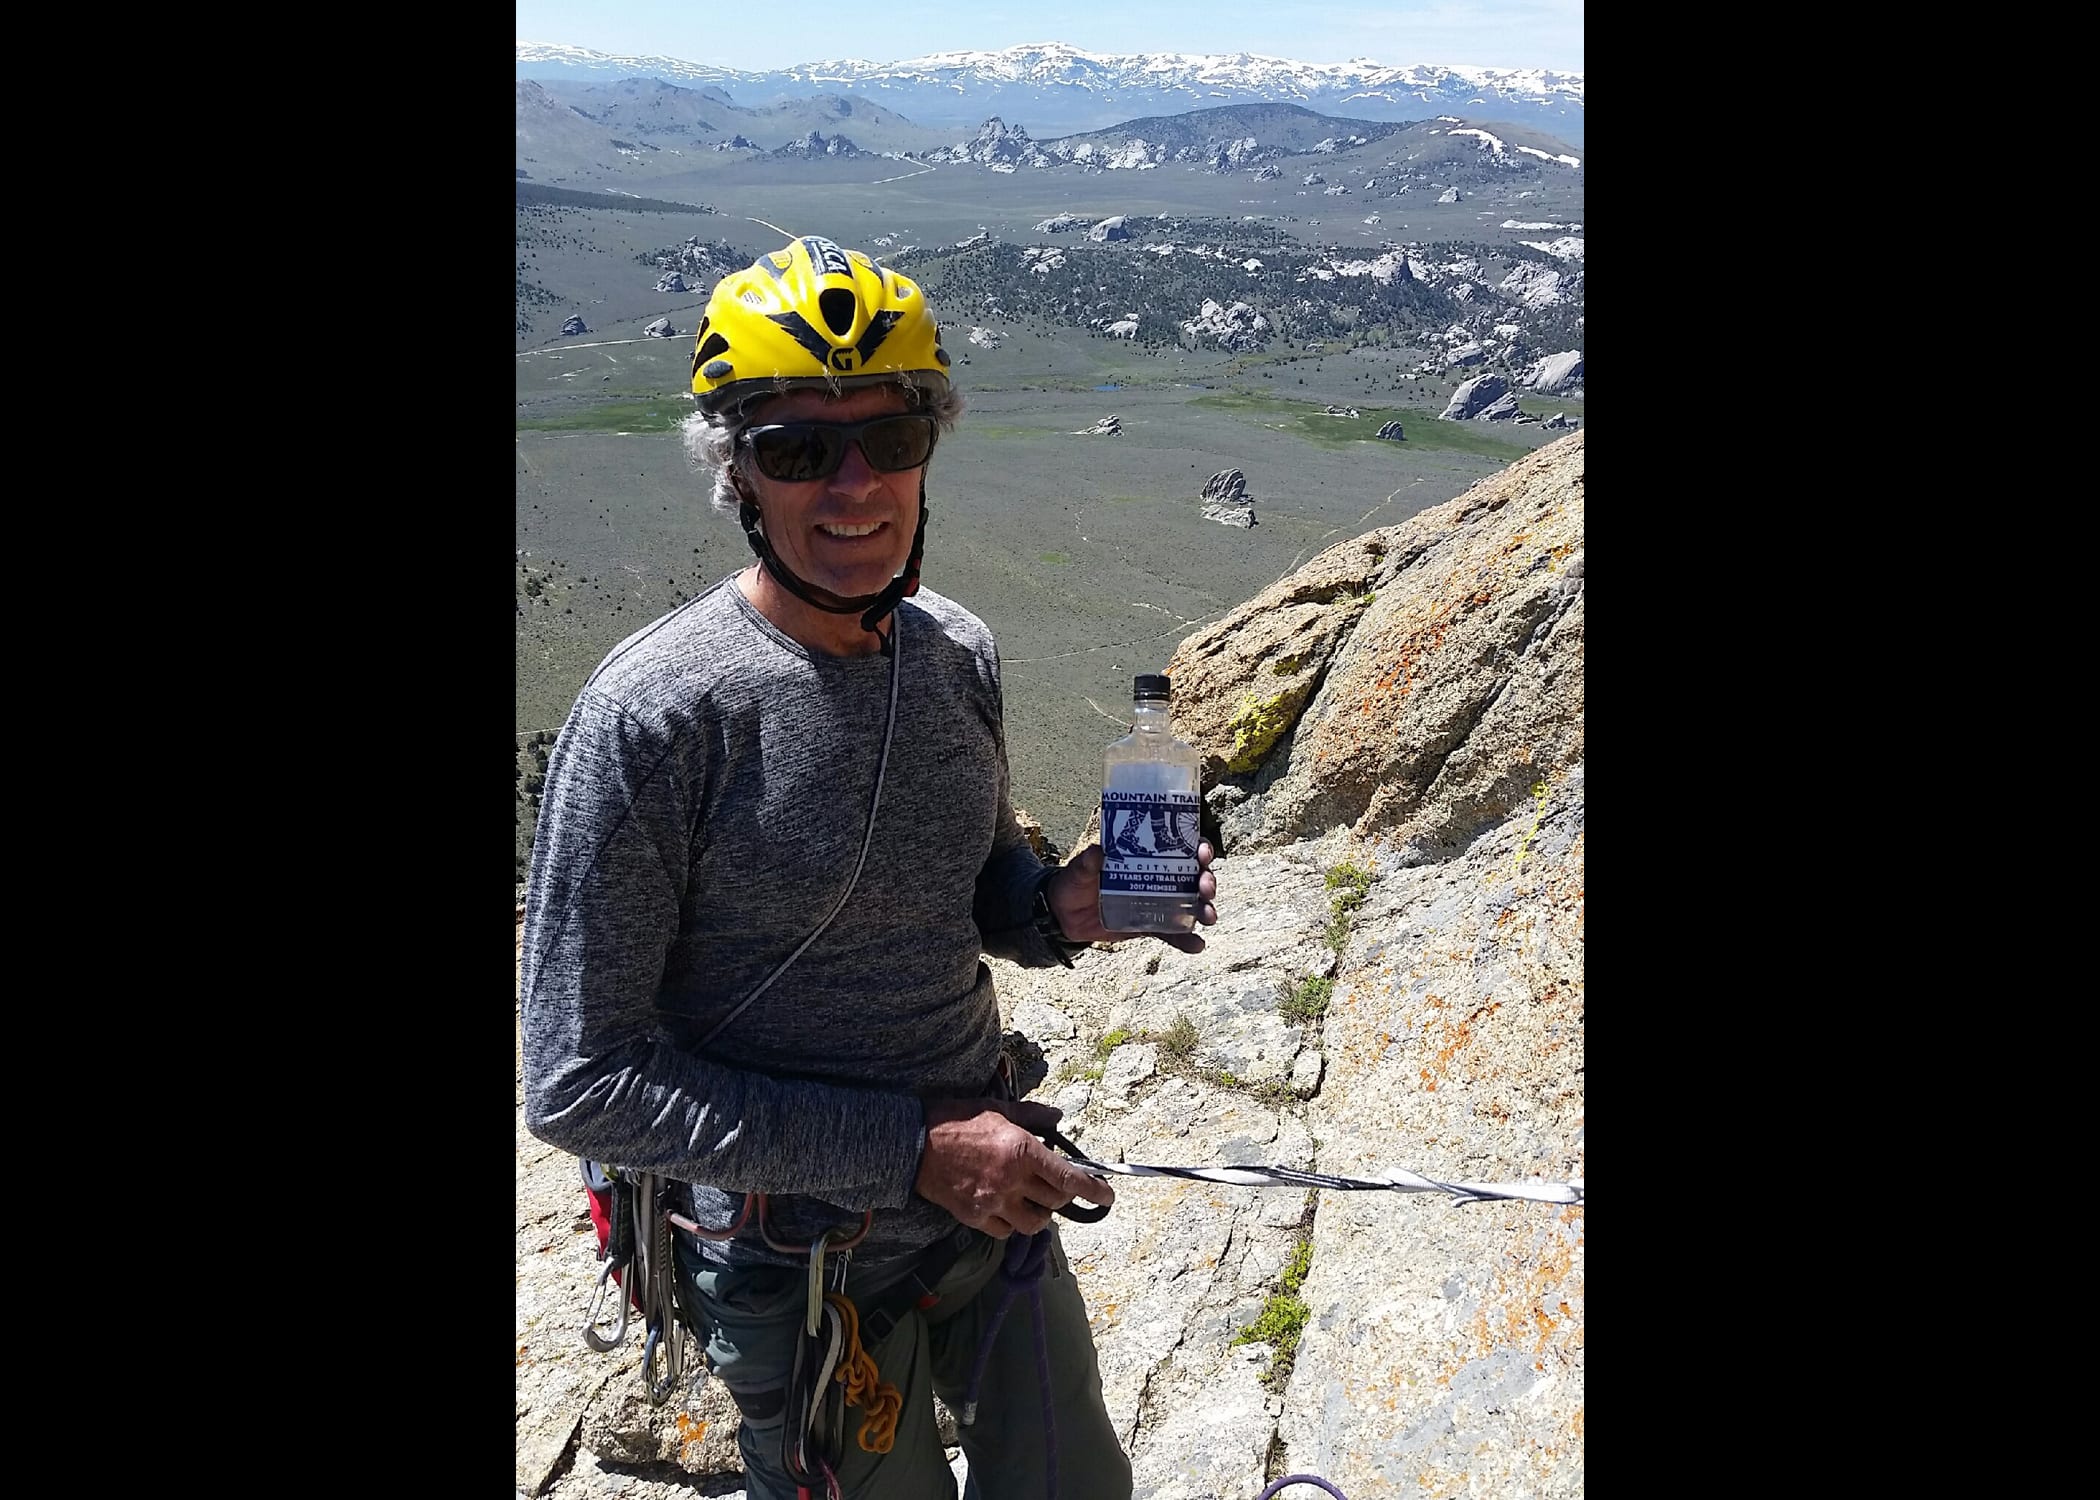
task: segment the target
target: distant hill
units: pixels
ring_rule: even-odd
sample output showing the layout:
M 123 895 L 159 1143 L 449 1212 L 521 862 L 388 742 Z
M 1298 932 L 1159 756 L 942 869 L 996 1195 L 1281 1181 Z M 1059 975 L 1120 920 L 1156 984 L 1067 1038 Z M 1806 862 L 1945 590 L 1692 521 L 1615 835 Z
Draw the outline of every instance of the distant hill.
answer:
M 1583 140 L 1584 75 L 1547 69 L 1504 69 L 1436 64 L 1390 66 L 1362 59 L 1340 64 L 1314 64 L 1250 54 L 1103 54 L 1055 42 L 979 52 L 947 52 L 887 63 L 854 60 L 813 62 L 778 71 L 746 72 L 659 56 L 619 56 L 566 45 L 518 41 L 515 60 L 519 78 L 592 82 L 623 77 L 654 77 L 680 84 L 719 88 L 748 106 L 843 91 L 876 102 L 925 128 L 973 127 L 991 115 L 1022 123 L 1037 137 L 1101 129 L 1122 120 L 1172 114 L 1223 104 L 1278 102 L 1380 120 L 1420 120 L 1443 113 L 1495 119 L 1539 129 L 1579 146 Z
M 1263 104 L 1226 106 L 1128 121 L 1103 130 L 1036 140 L 1022 127 L 996 118 L 986 121 L 972 138 L 927 155 L 930 161 L 969 161 L 1005 169 L 1073 167 L 1102 171 L 1139 170 L 1175 162 L 1200 164 L 1220 172 L 1293 164 L 1292 172 L 1369 169 L 1387 181 L 1389 193 L 1407 178 L 1472 188 L 1493 180 L 1579 171 L 1582 159 L 1569 144 L 1526 126 L 1439 116 L 1427 121 L 1401 123 L 1329 116 L 1294 105 Z
M 740 135 L 761 149 L 774 150 L 816 131 L 828 136 L 846 134 L 865 152 L 922 151 L 950 143 L 953 133 L 925 128 L 871 100 L 822 92 L 755 108 L 738 105 L 716 88 L 690 88 L 652 77 L 586 82 L 557 80 L 536 84 L 548 98 L 615 136 L 655 148 L 711 147 Z

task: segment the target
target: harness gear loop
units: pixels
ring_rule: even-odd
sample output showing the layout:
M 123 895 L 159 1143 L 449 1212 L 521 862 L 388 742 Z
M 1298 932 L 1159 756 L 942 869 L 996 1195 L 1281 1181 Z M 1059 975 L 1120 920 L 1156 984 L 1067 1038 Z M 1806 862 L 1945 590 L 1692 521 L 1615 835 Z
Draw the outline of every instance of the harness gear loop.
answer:
M 775 1238 L 771 1228 L 768 1195 L 761 1193 L 754 1195 L 757 1201 L 758 1221 L 762 1237 L 767 1245 L 777 1251 L 792 1255 L 802 1255 L 813 1248 Z M 831 1252 L 846 1251 L 858 1246 L 867 1236 L 872 1226 L 872 1210 L 864 1211 L 860 1228 L 849 1236 L 835 1239 L 831 1237 L 841 1232 L 839 1228 L 828 1229 L 822 1236 Z

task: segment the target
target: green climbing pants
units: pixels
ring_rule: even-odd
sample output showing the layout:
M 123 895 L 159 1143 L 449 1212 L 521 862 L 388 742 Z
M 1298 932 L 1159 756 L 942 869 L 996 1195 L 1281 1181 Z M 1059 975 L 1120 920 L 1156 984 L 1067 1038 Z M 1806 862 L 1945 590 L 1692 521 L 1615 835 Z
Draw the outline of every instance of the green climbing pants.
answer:
M 935 1424 L 932 1393 L 960 1415 L 982 1333 L 999 1305 L 1005 1242 L 981 1236 L 936 1284 L 941 1300 L 930 1309 L 908 1311 L 869 1353 L 903 1400 L 892 1450 L 884 1456 L 863 1451 L 857 1440 L 864 1412 L 848 1406 L 844 1460 L 837 1477 L 844 1500 L 954 1500 L 955 1485 Z M 684 1289 L 711 1327 L 707 1351 L 715 1372 L 744 1413 L 739 1436 L 749 1500 L 796 1500 L 797 1491 L 781 1460 L 785 1392 L 806 1307 L 807 1274 L 777 1267 L 726 1268 L 680 1256 Z M 1041 1283 L 1054 1421 L 1060 1500 L 1130 1500 L 1132 1472 L 1105 1411 L 1098 1364 L 1084 1305 L 1060 1242 L 1054 1238 Z M 1031 1302 L 1023 1289 L 1009 1306 L 981 1380 L 976 1422 L 959 1430 L 970 1473 L 963 1500 L 1043 1500 L 1046 1454 Z M 885 1266 L 863 1281 L 849 1269 L 846 1293 L 859 1306 L 902 1272 Z

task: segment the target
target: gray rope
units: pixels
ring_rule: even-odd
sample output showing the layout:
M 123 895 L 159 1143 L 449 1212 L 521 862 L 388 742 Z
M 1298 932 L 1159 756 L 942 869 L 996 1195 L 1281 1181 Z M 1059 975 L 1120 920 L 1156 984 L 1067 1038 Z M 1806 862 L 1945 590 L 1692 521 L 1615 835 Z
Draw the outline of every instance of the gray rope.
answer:
M 1050 1142 L 1064 1151 L 1075 1165 L 1095 1175 L 1162 1176 L 1207 1181 L 1242 1187 L 1296 1186 L 1348 1191 L 1446 1192 L 1458 1204 L 1492 1200 L 1518 1200 L 1580 1205 L 1583 1201 L 1583 1179 L 1575 1179 L 1566 1183 L 1448 1182 L 1399 1168 L 1387 1169 L 1382 1178 L 1368 1179 L 1344 1177 L 1279 1166 L 1239 1165 L 1216 1167 L 1190 1167 L 1098 1162 L 1086 1157 L 1065 1138 L 1053 1131 Z

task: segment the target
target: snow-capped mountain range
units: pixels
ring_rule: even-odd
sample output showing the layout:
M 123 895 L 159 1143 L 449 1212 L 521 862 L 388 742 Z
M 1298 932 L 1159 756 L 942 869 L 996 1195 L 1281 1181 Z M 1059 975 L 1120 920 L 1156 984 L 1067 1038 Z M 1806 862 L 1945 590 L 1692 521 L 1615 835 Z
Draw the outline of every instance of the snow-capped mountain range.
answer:
M 618 77 L 656 77 L 676 84 L 717 87 L 743 105 L 758 105 L 825 92 L 863 96 L 926 127 L 977 126 L 992 115 L 1023 123 L 1036 136 L 1103 128 L 1128 119 L 1244 102 L 1290 102 L 1336 116 L 1383 120 L 1415 120 L 1442 113 L 1531 125 L 1577 145 L 1582 137 L 1584 75 L 1543 69 L 1498 69 L 1452 65 L 1390 66 L 1363 59 L 1337 64 L 1309 63 L 1252 54 L 1103 54 L 1053 42 L 989 51 L 941 52 L 889 63 L 850 59 L 807 63 L 776 71 L 747 72 L 660 56 L 618 56 L 565 45 L 517 41 L 517 77 L 604 82 Z

